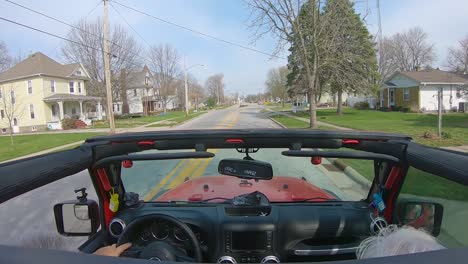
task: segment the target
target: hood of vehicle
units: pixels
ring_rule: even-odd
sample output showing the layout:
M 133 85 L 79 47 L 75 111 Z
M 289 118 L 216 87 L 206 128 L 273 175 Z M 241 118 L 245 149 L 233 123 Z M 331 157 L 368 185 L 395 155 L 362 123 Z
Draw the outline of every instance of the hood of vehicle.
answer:
M 204 176 L 204 177 L 187 181 L 180 185 L 162 194 L 154 201 L 173 201 L 177 200 L 190 201 L 198 201 L 220 197 L 231 199 L 236 196 L 253 192 L 258 191 L 266 195 L 271 202 L 291 202 L 309 199 L 318 201 L 322 201 L 332 199 L 337 199 L 334 195 L 311 184 L 304 180 L 291 177 L 280 176 L 276 176 L 271 180 L 260 181 L 250 180 L 245 180 L 229 176 Z M 212 202 L 219 202 L 222 200 L 212 200 Z

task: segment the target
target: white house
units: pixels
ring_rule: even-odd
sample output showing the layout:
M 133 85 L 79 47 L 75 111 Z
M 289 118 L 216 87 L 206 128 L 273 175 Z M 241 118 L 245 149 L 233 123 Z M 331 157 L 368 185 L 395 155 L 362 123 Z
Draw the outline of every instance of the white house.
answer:
M 461 75 L 439 70 L 436 70 L 412 71 L 404 71 L 396 72 L 386 80 L 385 85 L 380 92 L 380 103 L 381 107 L 397 107 L 408 108 L 412 111 L 438 111 L 438 92 L 441 88 L 443 92 L 443 97 L 442 106 L 443 110 L 459 110 L 461 105 L 468 101 L 462 95 L 462 87 L 468 85 L 468 75 Z
M 122 99 L 115 102 L 113 108 L 114 114 L 143 114 L 147 115 L 155 112 L 159 112 L 163 110 L 163 105 L 159 90 L 154 84 L 154 76 L 147 66 L 145 65 L 141 71 L 137 71 L 129 72 L 125 77 L 127 83 L 126 88 L 126 103 L 128 106 L 128 110 L 125 110 L 125 105 Z M 169 95 L 166 110 L 171 110 L 177 107 L 178 103 L 175 95 Z

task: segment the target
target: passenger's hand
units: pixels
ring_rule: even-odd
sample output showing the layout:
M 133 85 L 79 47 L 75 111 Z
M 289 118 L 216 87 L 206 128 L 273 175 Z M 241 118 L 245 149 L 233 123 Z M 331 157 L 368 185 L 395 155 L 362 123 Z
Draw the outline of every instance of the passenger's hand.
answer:
M 108 246 L 102 247 L 95 251 L 93 254 L 97 255 L 106 256 L 111 256 L 116 257 L 120 256 L 123 252 L 132 246 L 132 244 L 130 243 L 126 243 L 117 247 L 116 244 L 115 244 Z

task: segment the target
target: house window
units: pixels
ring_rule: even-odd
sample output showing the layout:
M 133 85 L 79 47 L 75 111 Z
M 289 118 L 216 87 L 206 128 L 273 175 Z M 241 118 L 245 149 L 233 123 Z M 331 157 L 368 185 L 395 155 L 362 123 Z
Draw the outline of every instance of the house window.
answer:
M 28 94 L 32 94 L 32 82 L 30 79 L 28 82 L 27 80 L 28 90 Z
M 76 108 L 74 107 L 73 106 L 71 111 L 73 116 L 74 115 L 76 114 Z
M 78 93 L 82 93 L 81 82 L 79 82 L 77 83 L 78 87 Z
M 117 110 L 119 113 L 120 109 L 120 104 L 117 104 Z
M 132 91 L 134 92 L 134 96 L 137 96 L 137 90 L 135 89 Z
M 69 82 L 69 91 L 70 93 L 74 93 L 75 92 L 74 89 L 74 82 Z
M 457 87 L 457 99 L 460 99 L 461 97 L 461 92 L 462 88 L 461 87 Z M 1 98 L 2 98 L 1 94 L 0 97 Z
M 35 119 L 34 107 L 33 104 L 30 104 L 29 107 L 30 113 L 30 117 L 31 119 Z
M 51 85 L 50 89 L 51 87 L 51 92 L 54 93 L 55 93 L 56 89 L 56 84 L 55 80 L 51 80 Z
M 75 75 L 80 76 L 82 75 L 81 70 L 80 72 L 79 70 L 75 72 Z
M 0 100 L 2 97 L 2 91 L 0 86 Z
M 3 119 L 5 118 L 5 111 L 4 110 L 0 110 L 0 114 L 2 120 Z
M 410 89 L 408 88 L 404 88 L 403 93 L 403 100 L 406 101 L 410 101 Z
M 13 92 L 12 90 L 10 94 L 11 98 L 11 104 L 15 104 L 16 102 L 16 98 L 14 90 Z
M 18 122 L 17 118 L 14 118 L 13 120 L 13 124 L 14 126 L 18 126 Z
M 145 85 L 149 85 L 149 76 L 145 76 Z

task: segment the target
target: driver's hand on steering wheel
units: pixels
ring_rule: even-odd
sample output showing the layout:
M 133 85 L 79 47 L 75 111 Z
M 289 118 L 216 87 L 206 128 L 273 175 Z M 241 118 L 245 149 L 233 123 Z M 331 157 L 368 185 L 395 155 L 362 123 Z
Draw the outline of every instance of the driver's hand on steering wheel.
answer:
M 109 256 L 118 257 L 126 250 L 132 246 L 132 244 L 130 243 L 126 243 L 117 247 L 116 244 L 115 244 L 108 246 L 102 247 L 96 250 L 93 254 L 98 255 L 105 256 Z

